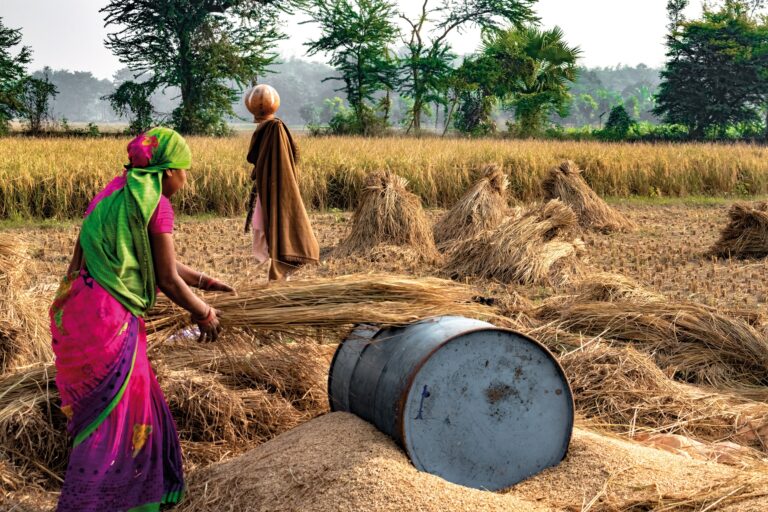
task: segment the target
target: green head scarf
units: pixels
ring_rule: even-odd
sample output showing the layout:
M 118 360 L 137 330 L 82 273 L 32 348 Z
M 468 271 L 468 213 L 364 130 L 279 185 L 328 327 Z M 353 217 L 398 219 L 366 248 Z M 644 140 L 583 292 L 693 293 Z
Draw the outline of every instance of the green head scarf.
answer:
M 142 316 L 154 305 L 156 296 L 156 283 L 147 225 L 159 203 L 162 192 L 162 179 L 165 169 L 188 169 L 191 165 L 191 152 L 183 137 L 173 130 L 166 128 L 154 128 L 138 136 L 129 143 L 128 152 L 130 163 L 126 168 L 126 185 L 101 200 L 84 221 L 80 237 L 80 241 L 89 273 L 105 289 L 135 315 Z

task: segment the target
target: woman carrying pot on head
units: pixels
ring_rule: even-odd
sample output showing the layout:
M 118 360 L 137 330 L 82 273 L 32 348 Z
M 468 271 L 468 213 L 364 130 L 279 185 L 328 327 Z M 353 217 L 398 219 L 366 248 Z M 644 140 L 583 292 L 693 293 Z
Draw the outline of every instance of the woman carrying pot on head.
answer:
M 73 445 L 57 511 L 152 511 L 180 501 L 184 489 L 180 447 L 175 425 L 147 358 L 144 316 L 155 303 L 157 287 L 174 302 L 190 312 L 201 333 L 199 341 L 215 341 L 221 330 L 217 311 L 194 294 L 189 287 L 227 292 L 233 289 L 176 261 L 173 237 L 174 213 L 169 198 L 185 185 L 192 155 L 186 141 L 172 129 L 156 128 L 136 137 L 128 146 L 129 165 L 95 197 L 88 208 L 69 268 L 50 310 L 53 349 L 56 355 L 56 380 Z
M 300 193 L 297 170 L 298 150 L 294 140 L 285 124 L 274 116 L 281 103 L 276 89 L 264 84 L 254 87 L 246 93 L 245 102 L 258 126 L 252 137 L 246 161 L 254 165 L 251 178 L 254 182 L 248 205 L 248 214 L 245 227 L 246 233 L 252 226 L 254 233 L 254 253 L 259 264 L 271 258 L 269 280 L 282 280 L 302 265 L 319 263 L 319 246 L 314 234 Z

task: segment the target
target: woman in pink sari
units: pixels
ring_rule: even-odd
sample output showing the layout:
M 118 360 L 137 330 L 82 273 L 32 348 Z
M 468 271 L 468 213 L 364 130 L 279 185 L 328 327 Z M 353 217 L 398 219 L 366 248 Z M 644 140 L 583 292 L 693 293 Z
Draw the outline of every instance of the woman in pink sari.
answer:
M 230 292 L 232 288 L 176 262 L 172 235 L 174 215 L 168 198 L 184 186 L 192 155 L 184 139 L 172 130 L 158 127 L 134 139 L 128 146 L 129 166 L 93 200 L 87 211 L 70 266 L 50 310 L 53 349 L 56 355 L 56 380 L 73 445 L 57 511 L 85 512 L 152 511 L 180 502 L 184 488 L 180 446 L 173 419 L 147 358 L 144 314 L 154 305 L 157 287 L 174 302 L 189 311 L 201 330 L 201 341 L 214 341 L 221 330 L 216 311 L 195 295 L 189 287 Z

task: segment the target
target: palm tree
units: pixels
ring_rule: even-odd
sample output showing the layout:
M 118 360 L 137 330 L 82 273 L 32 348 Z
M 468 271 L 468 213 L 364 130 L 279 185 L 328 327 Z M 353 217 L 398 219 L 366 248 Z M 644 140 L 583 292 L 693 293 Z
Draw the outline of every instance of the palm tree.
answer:
M 535 27 L 526 27 L 521 29 L 513 29 L 485 32 L 483 39 L 483 53 L 494 60 L 501 69 L 503 96 L 505 103 L 514 109 L 519 132 L 524 136 L 534 135 L 541 132 L 548 116 L 556 111 L 562 116 L 566 115 L 570 103 L 569 84 L 577 79 L 577 61 L 581 53 L 580 48 L 569 46 L 564 40 L 564 32 L 558 27 L 548 30 L 541 30 Z

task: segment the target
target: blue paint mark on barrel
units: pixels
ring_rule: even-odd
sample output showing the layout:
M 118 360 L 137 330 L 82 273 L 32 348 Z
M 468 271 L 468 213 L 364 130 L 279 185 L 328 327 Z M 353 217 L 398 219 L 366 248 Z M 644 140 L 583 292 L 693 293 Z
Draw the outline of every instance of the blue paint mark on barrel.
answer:
M 329 393 L 332 410 L 351 412 L 372 423 L 399 443 L 417 468 L 469 487 L 493 490 L 506 488 L 560 462 L 565 457 L 573 429 L 574 409 L 572 394 L 564 373 L 554 357 L 544 346 L 527 336 L 480 321 L 459 317 L 438 317 L 403 327 L 381 329 L 371 325 L 359 325 L 339 347 L 334 357 L 329 376 Z

